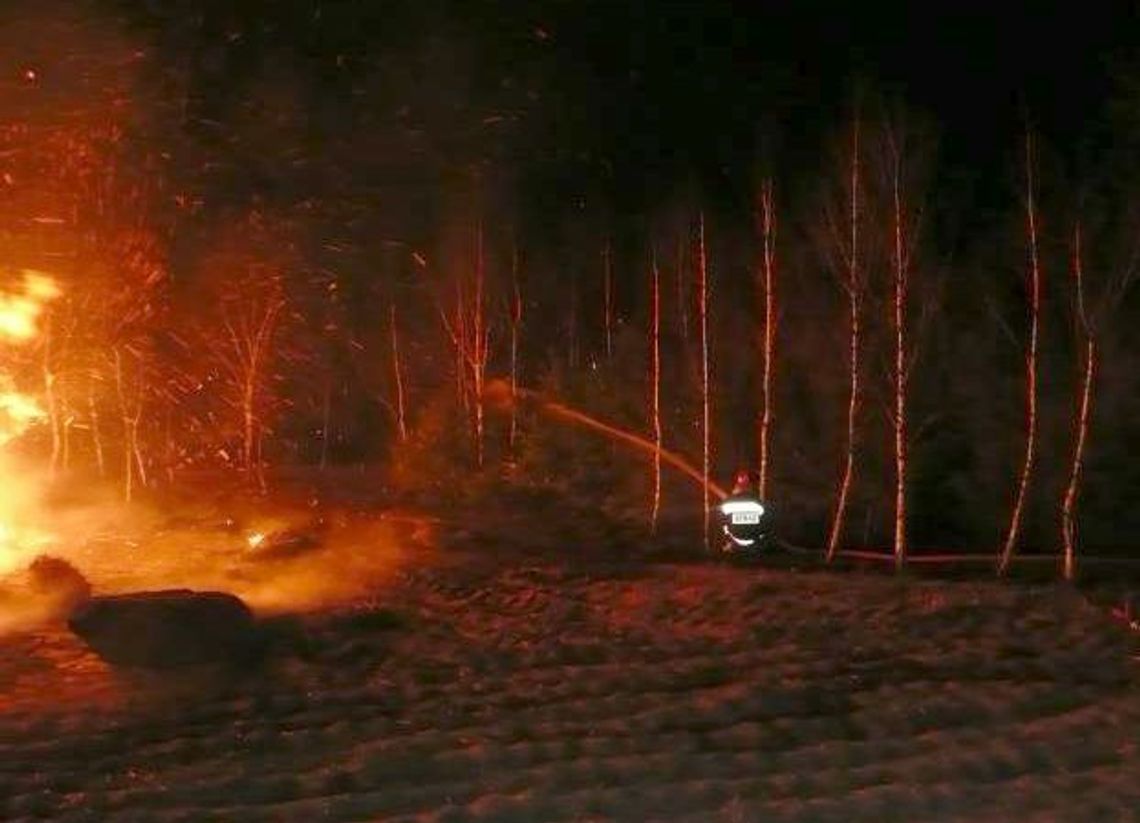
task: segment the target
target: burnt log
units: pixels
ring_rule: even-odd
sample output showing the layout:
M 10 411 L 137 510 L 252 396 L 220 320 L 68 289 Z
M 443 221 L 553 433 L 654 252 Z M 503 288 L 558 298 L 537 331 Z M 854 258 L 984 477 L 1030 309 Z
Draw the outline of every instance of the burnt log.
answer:
M 102 659 L 116 667 L 163 668 L 203 664 L 234 663 L 249 659 L 257 649 L 258 633 L 252 612 L 240 598 L 226 592 L 201 592 L 179 589 L 92 597 L 72 614 L 68 622 L 69 628 Z

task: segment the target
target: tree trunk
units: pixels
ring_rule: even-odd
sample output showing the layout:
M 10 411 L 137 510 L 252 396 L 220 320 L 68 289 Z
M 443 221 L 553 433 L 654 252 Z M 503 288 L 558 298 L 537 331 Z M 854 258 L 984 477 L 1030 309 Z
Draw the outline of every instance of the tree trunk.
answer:
M 1097 355 L 1095 339 L 1089 335 L 1085 340 L 1085 350 L 1082 386 L 1078 414 L 1076 439 L 1069 477 L 1062 508 L 1062 533 L 1064 545 L 1064 555 L 1063 572 L 1065 580 L 1072 582 L 1076 575 L 1076 552 L 1075 519 L 1076 504 L 1078 499 L 1091 413 L 1092 393 L 1096 370 Z
M 510 316 L 510 327 L 511 331 L 510 344 L 510 381 L 512 401 L 510 407 L 509 430 L 508 442 L 510 450 L 514 452 L 517 435 L 517 405 L 514 401 L 518 386 L 518 354 L 519 336 L 523 311 L 520 286 L 518 276 L 518 249 L 516 243 L 512 247 L 512 298 Z
M 483 467 L 485 456 L 484 419 L 485 412 L 484 397 L 484 382 L 487 353 L 486 323 L 484 302 L 485 286 L 485 267 L 483 227 L 481 220 L 477 227 L 476 248 L 476 273 L 475 294 L 473 312 L 473 341 L 471 356 L 472 384 L 475 420 L 476 464 L 479 469 Z
M 71 452 L 71 432 L 74 418 L 69 409 L 65 407 L 63 416 L 62 427 L 62 445 L 61 466 L 65 473 L 70 470 Z
M 894 352 L 894 404 L 893 419 L 895 478 L 894 533 L 893 548 L 896 568 L 901 569 L 906 563 L 907 543 L 906 527 L 907 433 L 906 401 L 907 397 L 906 330 L 907 287 L 907 256 L 904 244 L 904 218 L 902 209 L 900 149 L 895 145 L 893 152 L 892 188 L 894 219 L 894 242 L 893 255 L 894 271 L 892 300 L 893 306 Z
M 1073 264 L 1077 325 L 1084 344 L 1084 352 L 1081 387 L 1075 430 L 1075 440 L 1068 481 L 1063 499 L 1061 513 L 1061 529 L 1063 544 L 1063 576 L 1066 581 L 1073 582 L 1076 576 L 1076 527 L 1075 516 L 1091 415 L 1092 396 L 1097 364 L 1097 350 L 1095 338 L 1085 310 L 1080 225 L 1077 225 L 1074 240 Z
M 771 425 L 773 417 L 773 398 L 772 387 L 774 367 L 775 328 L 776 320 L 774 293 L 775 270 L 774 245 L 776 231 L 772 181 L 767 179 L 763 185 L 761 196 L 763 247 L 763 297 L 764 329 L 762 343 L 762 362 L 761 413 L 758 436 L 759 456 L 759 495 L 762 500 L 767 500 L 770 456 L 769 450 Z
M 652 276 L 651 289 L 652 316 L 651 339 L 651 378 L 652 382 L 651 403 L 651 417 L 654 435 L 655 450 L 653 468 L 653 499 L 651 517 L 651 526 L 654 533 L 657 529 L 661 500 L 661 463 L 662 429 L 660 411 L 660 393 L 661 371 L 660 348 L 660 276 L 655 253 L 651 254 L 651 272 Z
M 860 393 L 860 297 L 853 291 L 849 299 L 849 390 L 847 410 L 844 470 L 840 484 L 836 509 L 829 536 L 827 555 L 828 562 L 832 561 L 837 553 L 841 541 L 850 490 L 854 476 L 854 464 Z
M 167 484 L 170 488 L 174 485 L 176 470 L 178 466 L 178 450 L 174 435 L 172 409 L 168 408 L 165 417 L 164 435 L 165 443 L 165 471 Z
M 605 353 L 607 365 L 612 361 L 612 333 L 613 327 L 612 284 L 612 253 L 608 240 L 603 249 L 603 300 L 604 322 L 604 337 Z
M 125 417 L 123 421 L 124 435 L 124 498 L 127 503 L 132 502 L 134 485 L 134 458 L 132 442 L 133 436 L 131 421 Z
M 1004 546 L 999 565 L 999 575 L 1007 574 L 1015 553 L 1020 533 L 1030 480 L 1035 462 L 1038 416 L 1038 349 L 1041 279 L 1039 262 L 1033 167 L 1032 137 L 1027 134 L 1026 147 L 1027 230 L 1030 249 L 1030 293 L 1029 297 L 1030 329 L 1029 347 L 1026 358 L 1026 375 L 1027 393 L 1025 454 Z
M 331 379 L 326 379 L 322 399 L 322 434 L 321 451 L 319 461 L 319 467 L 322 472 L 327 469 L 329 450 L 330 421 L 331 417 Z
M 404 388 L 398 335 L 397 314 L 394 300 L 390 305 L 390 327 L 394 378 L 396 393 L 396 417 L 398 436 L 401 442 L 406 441 L 408 434 L 405 411 Z
M 52 447 L 50 463 L 50 473 L 54 478 L 60 467 L 62 448 L 61 423 L 58 400 L 56 394 L 56 378 L 52 365 L 52 331 L 50 322 L 46 322 L 44 327 L 43 334 L 43 352 L 42 369 L 45 397 L 51 436 Z
M 708 312 L 708 279 L 704 216 L 702 211 L 699 220 L 698 272 L 698 302 L 700 317 L 702 422 L 702 470 L 705 481 L 703 492 L 703 530 L 705 551 L 709 550 L 711 512 L 710 507 L 710 497 L 708 485 L 711 470 L 710 449 L 711 436 L 710 427 L 710 412 Z
M 97 468 L 100 479 L 106 476 L 106 472 L 104 448 L 101 432 L 100 421 L 94 394 L 94 388 L 90 387 L 88 397 L 88 409 L 93 447 L 95 454 Z
M 689 338 L 689 308 L 688 304 L 689 296 L 685 276 L 686 249 L 690 236 L 690 231 L 687 222 L 678 235 L 676 254 L 676 287 L 677 319 L 680 336 L 687 346 Z
M 137 474 L 140 485 L 145 488 L 149 485 L 149 480 L 145 462 L 142 452 L 141 442 L 138 434 L 141 414 L 141 410 L 136 407 L 135 415 L 132 420 L 131 433 L 131 443 L 133 456 L 137 470 Z
M 132 440 L 132 421 L 128 412 L 123 380 L 122 360 L 120 352 L 116 347 L 113 351 L 117 395 L 119 400 L 120 414 L 123 432 L 123 455 L 124 475 L 123 480 L 124 498 L 127 503 L 132 502 L 134 483 L 134 458 Z
M 460 275 L 456 280 L 455 325 L 454 334 L 457 401 L 466 415 L 470 411 L 469 396 L 467 388 L 467 354 L 465 350 L 467 337 L 465 299 L 462 280 Z
M 850 173 L 850 192 L 849 213 L 850 247 L 847 262 L 846 288 L 848 295 L 849 321 L 849 387 L 847 411 L 844 469 L 839 489 L 837 502 L 828 541 L 827 561 L 832 563 L 837 553 L 842 537 L 850 490 L 854 475 L 854 463 L 860 394 L 860 320 L 861 285 L 859 265 L 859 201 L 858 197 L 860 180 L 859 122 L 856 118 L 852 130 L 852 151 Z
M 579 361 L 578 318 L 578 291 L 576 277 L 571 273 L 570 282 L 570 295 L 567 322 L 568 348 L 568 364 L 571 369 L 578 369 Z
M 242 468 L 247 477 L 253 480 L 256 460 L 255 448 L 256 426 L 255 392 L 256 384 L 256 364 L 251 364 L 247 372 L 242 395 L 243 430 L 243 443 Z

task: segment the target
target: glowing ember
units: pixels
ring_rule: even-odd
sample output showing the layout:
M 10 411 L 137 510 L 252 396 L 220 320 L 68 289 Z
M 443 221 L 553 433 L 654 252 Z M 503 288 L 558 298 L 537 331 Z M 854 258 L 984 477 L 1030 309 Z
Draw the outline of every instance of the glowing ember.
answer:
M 254 532 L 247 536 L 247 541 L 250 548 L 256 548 L 265 540 L 265 535 L 260 532 Z

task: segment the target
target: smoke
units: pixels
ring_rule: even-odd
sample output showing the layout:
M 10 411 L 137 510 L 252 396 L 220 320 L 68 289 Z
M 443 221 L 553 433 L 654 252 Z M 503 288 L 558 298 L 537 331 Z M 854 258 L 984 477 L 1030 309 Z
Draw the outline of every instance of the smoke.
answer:
M 0 482 L 4 482 L 5 488 L 0 497 L 0 577 L 26 566 L 34 557 L 51 544 L 51 536 L 30 524 L 37 522 L 44 487 L 41 475 L 24 461 L 0 450 Z
M 26 584 L 21 588 L 0 588 L 0 636 L 16 631 L 31 629 L 48 622 L 65 620 L 73 610 L 88 599 L 92 592 L 90 583 L 73 565 L 62 559 L 41 554 L 28 566 L 24 574 Z
M 379 519 L 356 522 L 342 522 L 315 536 L 313 546 L 283 558 L 253 547 L 230 559 L 224 583 L 226 590 L 239 595 L 258 613 L 291 613 L 316 611 L 370 599 L 378 595 L 408 561 L 414 531 L 423 528 L 422 524 Z

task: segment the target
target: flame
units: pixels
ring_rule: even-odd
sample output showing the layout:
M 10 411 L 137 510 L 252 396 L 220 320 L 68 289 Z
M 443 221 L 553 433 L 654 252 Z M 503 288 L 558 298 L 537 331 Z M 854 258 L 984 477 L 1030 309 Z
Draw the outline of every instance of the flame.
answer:
M 42 419 L 46 415 L 38 404 L 31 398 L 14 390 L 10 379 L 0 373 L 0 447 L 24 433 L 30 425 Z
M 49 539 L 46 535 L 20 525 L 35 501 L 36 489 L 28 480 L 28 474 L 14 465 L 6 456 L 0 453 L 0 483 L 6 488 L 0 499 L 0 574 L 5 574 L 17 568 L 33 556 Z M 0 342 L 13 346 L 27 345 L 39 335 L 39 322 L 48 303 L 57 298 L 61 292 L 54 280 L 45 273 L 24 269 L 22 288 L 15 291 L 0 291 Z M 45 413 L 35 399 L 18 391 L 12 376 L 6 372 L 0 362 L 0 449 L 22 435 L 35 423 L 45 418 Z
M 23 269 L 24 283 L 22 291 L 14 293 L 0 292 L 0 338 L 17 343 L 29 341 L 38 334 L 37 322 L 43 312 L 46 304 L 61 294 L 59 287 L 51 277 L 41 272 Z
M 0 498 L 0 577 L 21 569 L 53 542 L 51 536 L 28 524 L 29 513 L 35 509 L 39 495 L 39 487 L 25 466 L 18 465 L 0 450 L 0 483 L 4 483 L 5 489 Z

